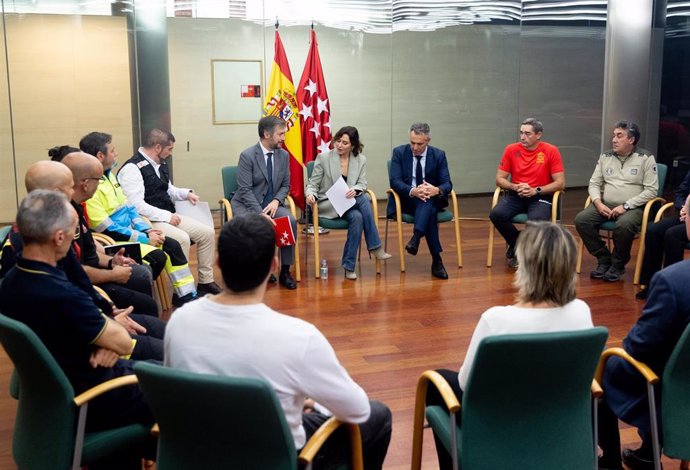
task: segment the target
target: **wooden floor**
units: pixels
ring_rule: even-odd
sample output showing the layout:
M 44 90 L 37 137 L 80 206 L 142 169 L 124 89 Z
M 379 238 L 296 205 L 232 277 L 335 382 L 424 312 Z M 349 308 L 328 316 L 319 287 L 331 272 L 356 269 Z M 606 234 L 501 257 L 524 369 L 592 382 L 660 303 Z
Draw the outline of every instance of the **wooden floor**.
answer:
M 462 220 L 462 248 L 465 266 L 456 269 L 454 239 L 449 223 L 441 226 L 444 262 L 450 277 L 447 281 L 435 280 L 430 273 L 431 259 L 423 243 L 416 257 L 407 256 L 407 272 L 400 273 L 396 237 L 389 238 L 389 251 L 396 256 L 383 264 L 381 276 L 375 275 L 374 260 L 363 258 L 357 269 L 360 278 L 355 282 L 344 279 L 344 272 L 338 267 L 345 232 L 333 232 L 321 238 L 321 252 L 331 267 L 328 280 L 313 279 L 313 262 L 305 266 L 302 250 L 302 281 L 294 292 L 271 285 L 265 302 L 273 308 L 313 323 L 328 337 L 345 367 L 370 396 L 387 404 L 393 411 L 393 435 L 385 465 L 388 470 L 409 469 L 415 383 L 422 370 L 444 367 L 457 369 L 461 364 L 473 330 L 482 312 L 492 306 L 512 304 L 514 295 L 512 282 L 514 271 L 505 266 L 505 247 L 499 238 L 495 248 L 493 269 L 485 266 L 489 221 L 485 220 Z M 595 325 L 607 326 L 610 331 L 609 346 L 618 346 L 642 310 L 643 303 L 634 299 L 636 289 L 632 283 L 633 256 L 623 282 L 611 283 L 590 280 L 588 274 L 595 264 L 593 258 L 585 254 L 577 295 L 590 305 Z M 5 353 L 0 350 L 0 469 L 14 469 L 11 453 L 11 435 L 16 404 L 6 393 L 11 365 Z M 487 197 L 461 201 L 461 217 L 486 217 Z M 571 223 L 586 196 L 581 191 L 569 193 L 564 215 L 565 224 Z M 425 434 L 424 469 L 436 468 L 436 459 L 430 434 Z M 623 442 L 635 446 L 638 440 L 633 429 L 623 429 Z M 667 468 L 678 463 L 664 460 Z M 381 222 L 379 232 L 383 235 L 385 222 Z M 412 229 L 405 227 L 406 240 Z M 309 260 L 313 257 L 311 239 Z M 300 234 L 301 250 L 305 237 Z

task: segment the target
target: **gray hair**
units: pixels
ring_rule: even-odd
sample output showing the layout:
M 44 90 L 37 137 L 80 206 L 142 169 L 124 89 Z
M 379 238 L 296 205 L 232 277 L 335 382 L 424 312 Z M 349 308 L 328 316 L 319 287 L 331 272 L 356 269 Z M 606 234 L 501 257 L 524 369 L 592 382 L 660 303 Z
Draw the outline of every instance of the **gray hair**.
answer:
M 528 125 L 532 126 L 534 132 L 537 133 L 543 132 L 543 123 L 535 118 L 527 118 L 520 124 L 523 125 Z
M 412 132 L 416 134 L 423 134 L 429 136 L 430 134 L 430 128 L 429 124 L 421 122 L 416 122 L 412 124 L 410 128 L 410 132 Z
M 549 222 L 528 222 L 525 228 L 520 234 L 516 247 L 516 253 L 519 265 L 513 285 L 518 289 L 517 299 L 522 302 L 549 302 L 559 306 L 565 305 L 576 298 L 576 244 L 574 238 L 570 232 L 559 225 Z
M 17 226 L 25 244 L 39 244 L 50 240 L 54 233 L 59 230 L 68 231 L 73 220 L 75 212 L 64 194 L 56 191 L 39 189 L 29 193 L 19 206 L 16 218 Z

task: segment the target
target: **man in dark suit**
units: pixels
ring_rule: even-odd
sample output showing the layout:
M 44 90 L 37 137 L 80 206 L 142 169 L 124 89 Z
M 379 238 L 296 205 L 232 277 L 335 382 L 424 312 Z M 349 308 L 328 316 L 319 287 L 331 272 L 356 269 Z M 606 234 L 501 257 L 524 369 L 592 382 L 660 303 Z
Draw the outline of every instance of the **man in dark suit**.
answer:
M 660 377 L 675 346 L 690 320 L 690 259 L 672 265 L 660 271 L 652 277 L 647 301 L 642 314 L 623 341 L 623 348 L 634 358 L 645 363 Z M 642 446 L 635 450 L 627 449 L 623 451 L 622 460 L 630 468 L 637 470 L 654 469 L 649 411 L 645 379 L 629 363 L 617 357 L 611 357 L 607 363 L 602 385 L 605 392 L 599 415 L 600 446 L 604 452 L 598 464 L 600 469 L 622 469 L 617 418 L 636 427 L 642 439 Z M 661 394 L 657 393 L 655 398 L 660 399 Z
M 288 195 L 290 187 L 289 155 L 281 146 L 285 140 L 286 122 L 276 116 L 266 116 L 259 121 L 258 130 L 260 141 L 255 145 L 243 151 L 240 156 L 237 177 L 238 189 L 231 201 L 234 216 L 250 213 L 262 213 L 271 218 L 289 217 L 293 232 L 296 234 L 296 222 L 289 211 L 284 205 L 284 200 Z M 279 277 L 280 284 L 289 289 L 296 289 L 296 283 L 290 272 L 290 268 L 294 260 L 294 245 L 281 247 L 281 271 Z M 271 278 L 275 283 L 275 278 L 271 274 Z
M 425 123 L 413 123 L 410 129 L 410 144 L 396 147 L 393 151 L 389 177 L 391 186 L 401 198 L 402 212 L 415 217 L 414 232 L 406 247 L 406 251 L 412 255 L 417 254 L 421 237 L 425 237 L 432 257 L 432 275 L 441 279 L 447 279 L 448 275 L 442 261 L 440 254 L 442 250 L 438 234 L 437 213 L 448 206 L 448 197 L 452 188 L 445 151 L 428 145 L 430 140 L 430 126 Z M 396 212 L 393 199 L 389 198 L 387 214 L 389 218 Z

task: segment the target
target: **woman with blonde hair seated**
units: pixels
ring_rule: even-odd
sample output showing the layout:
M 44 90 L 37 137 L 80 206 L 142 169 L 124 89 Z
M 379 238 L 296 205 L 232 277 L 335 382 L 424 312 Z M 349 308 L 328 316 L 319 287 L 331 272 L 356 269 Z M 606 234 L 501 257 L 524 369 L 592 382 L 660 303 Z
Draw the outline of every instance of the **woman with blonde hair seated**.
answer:
M 588 329 L 592 327 L 591 313 L 587 304 L 576 298 L 576 245 L 573 236 L 561 226 L 548 222 L 529 222 L 520 235 L 516 247 L 518 265 L 513 284 L 518 290 L 515 304 L 508 306 L 498 306 L 490 308 L 483 313 L 474 331 L 463 363 L 459 372 L 442 369 L 437 371 L 445 378 L 460 400 L 480 341 L 488 336 L 525 333 L 540 333 Z M 453 468 L 451 458 L 442 443 L 434 435 L 441 470 Z M 443 405 L 443 400 L 435 388 L 430 387 L 427 396 L 427 405 Z
M 334 149 L 317 156 L 312 173 L 306 188 L 306 200 L 309 205 L 318 204 L 319 217 L 337 218 L 338 214 L 325 194 L 338 179 L 343 178 L 349 187 L 344 197 L 355 200 L 355 205 L 340 216 L 348 222 L 348 231 L 342 258 L 342 266 L 345 270 L 345 278 L 356 281 L 355 266 L 362 233 L 363 231 L 369 252 L 381 261 L 392 257 L 384 251 L 373 215 L 370 198 L 364 193 L 367 189 L 366 172 L 366 157 L 361 154 L 363 146 L 359 138 L 358 130 L 352 126 L 344 126 L 333 137 Z

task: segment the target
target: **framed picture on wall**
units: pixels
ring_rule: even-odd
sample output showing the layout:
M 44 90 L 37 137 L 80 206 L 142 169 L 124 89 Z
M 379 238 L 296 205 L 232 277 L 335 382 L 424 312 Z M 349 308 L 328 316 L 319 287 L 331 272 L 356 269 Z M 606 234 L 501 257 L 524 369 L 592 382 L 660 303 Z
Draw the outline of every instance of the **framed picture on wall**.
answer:
M 212 75 L 212 119 L 214 125 L 256 123 L 261 117 L 264 86 L 263 85 L 263 64 L 261 60 L 211 59 Z

